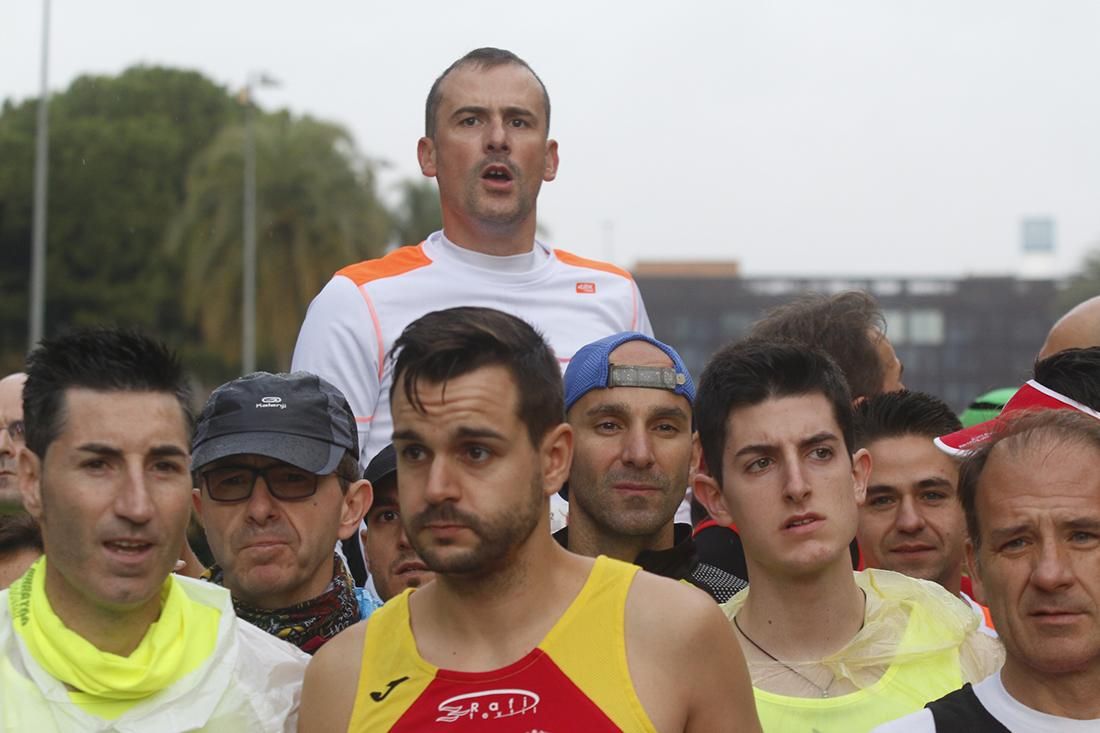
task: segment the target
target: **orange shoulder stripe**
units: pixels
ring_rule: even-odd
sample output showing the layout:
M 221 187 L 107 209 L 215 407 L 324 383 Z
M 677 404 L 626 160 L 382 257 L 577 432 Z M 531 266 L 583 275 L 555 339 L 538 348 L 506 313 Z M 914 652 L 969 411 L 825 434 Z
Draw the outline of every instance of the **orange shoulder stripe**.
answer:
M 343 276 L 349 278 L 358 286 L 374 280 L 400 275 L 431 264 L 432 260 L 424 253 L 422 244 L 401 247 L 379 258 L 367 260 L 345 267 L 335 273 L 338 276 Z
M 627 270 L 605 262 L 584 258 L 563 250 L 555 249 L 553 251 L 556 257 L 565 264 L 597 270 L 620 276 L 632 281 L 632 276 Z

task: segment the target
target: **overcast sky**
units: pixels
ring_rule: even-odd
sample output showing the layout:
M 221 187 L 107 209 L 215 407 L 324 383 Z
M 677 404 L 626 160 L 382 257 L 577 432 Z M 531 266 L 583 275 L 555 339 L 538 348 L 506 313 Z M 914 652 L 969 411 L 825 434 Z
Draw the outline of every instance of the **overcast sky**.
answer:
M 539 211 L 551 245 L 630 266 L 640 260 L 683 259 L 738 260 L 746 274 L 946 274 L 1011 272 L 1019 266 L 1021 218 L 1046 214 L 1056 219 L 1057 269 L 1070 270 L 1100 239 L 1100 5 L 1096 0 L 783 0 L 772 2 L 515 2 L 388 2 L 245 0 L 162 3 L 144 0 L 52 0 L 49 88 L 60 91 L 81 73 L 114 74 L 138 62 L 197 69 L 227 87 L 238 88 L 252 71 L 266 71 L 283 83 L 258 95 L 260 103 L 343 123 L 364 153 L 389 164 L 384 182 L 419 175 L 414 148 L 423 126 L 423 100 L 432 81 L 450 62 L 475 46 L 508 47 L 530 62 L 546 83 L 553 103 L 552 135 L 562 146 L 559 177 L 543 188 Z M 41 0 L 0 1 L 0 98 L 21 99 L 38 94 Z

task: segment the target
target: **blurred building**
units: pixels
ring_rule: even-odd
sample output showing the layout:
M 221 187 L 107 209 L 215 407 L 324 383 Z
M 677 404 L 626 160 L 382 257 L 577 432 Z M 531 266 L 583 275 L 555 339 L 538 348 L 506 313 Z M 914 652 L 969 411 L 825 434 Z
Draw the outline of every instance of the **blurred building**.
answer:
M 993 388 L 1020 384 L 1028 378 L 1035 357 L 1056 317 L 1057 280 L 1008 277 L 922 278 L 819 278 L 739 277 L 734 263 L 642 263 L 633 270 L 642 293 L 656 336 L 672 344 L 680 353 L 697 380 L 709 356 L 725 343 L 743 337 L 764 312 L 805 292 L 833 293 L 849 290 L 864 290 L 875 296 L 886 317 L 888 334 L 905 368 L 903 380 L 907 387 L 937 395 L 960 411 L 976 396 Z

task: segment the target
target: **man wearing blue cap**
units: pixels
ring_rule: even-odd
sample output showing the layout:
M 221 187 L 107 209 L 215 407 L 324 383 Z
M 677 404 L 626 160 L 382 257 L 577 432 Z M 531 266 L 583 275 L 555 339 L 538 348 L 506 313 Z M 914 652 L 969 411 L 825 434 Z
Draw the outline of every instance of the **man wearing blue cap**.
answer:
M 230 590 L 238 616 L 312 654 L 333 636 L 365 616 L 365 605 L 341 558 L 333 550 L 337 540 L 353 536 L 370 502 L 370 486 L 359 473 L 357 434 L 354 417 L 341 392 L 324 380 L 309 373 L 277 374 L 256 372 L 223 385 L 211 395 L 199 419 L 193 440 L 192 469 L 195 475 L 194 505 L 201 516 L 216 563 L 204 577 Z
M 556 540 L 572 552 L 589 556 L 603 555 L 633 563 L 652 573 L 692 583 L 722 603 L 747 585 L 744 580 L 698 560 L 689 524 L 674 525 L 674 515 L 685 494 L 693 466 L 698 464 L 699 448 L 692 436 L 692 412 L 696 388 L 679 354 L 667 345 L 636 331 L 611 335 L 580 348 L 564 374 L 566 416 L 574 432 L 574 454 L 569 478 L 570 524 L 554 534 Z

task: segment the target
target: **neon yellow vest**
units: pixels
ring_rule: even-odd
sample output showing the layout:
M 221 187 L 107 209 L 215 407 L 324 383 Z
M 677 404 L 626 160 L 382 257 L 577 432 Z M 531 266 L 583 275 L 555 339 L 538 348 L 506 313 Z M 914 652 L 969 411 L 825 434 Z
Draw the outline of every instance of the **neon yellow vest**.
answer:
M 853 693 L 831 698 L 808 698 L 784 696 L 754 688 L 757 711 L 765 733 L 811 732 L 820 733 L 859 733 L 922 708 L 925 704 L 961 687 L 963 683 L 958 647 L 951 647 L 892 664 L 877 682 Z M 943 626 L 935 617 L 934 610 L 917 604 L 912 608 L 903 638 L 898 648 L 900 657 L 905 650 L 935 647 L 945 631 Z

